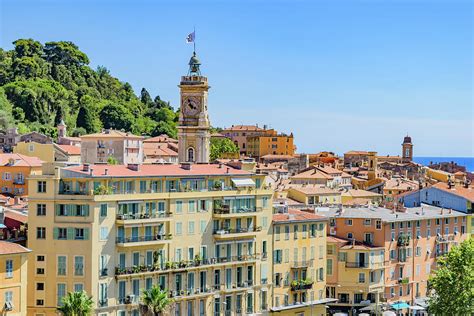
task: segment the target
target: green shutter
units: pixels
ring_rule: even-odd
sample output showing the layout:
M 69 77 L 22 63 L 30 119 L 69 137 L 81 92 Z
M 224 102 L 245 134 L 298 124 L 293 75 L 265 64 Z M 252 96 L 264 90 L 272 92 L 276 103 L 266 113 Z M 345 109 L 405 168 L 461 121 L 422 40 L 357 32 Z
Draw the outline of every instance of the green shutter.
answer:
M 83 205 L 84 209 L 84 216 L 87 217 L 89 216 L 89 205 Z
M 57 240 L 59 235 L 59 229 L 56 227 L 54 227 L 53 230 L 53 239 Z
M 89 240 L 89 228 L 85 228 L 84 231 L 84 240 Z
M 66 212 L 67 216 L 72 216 L 73 214 L 73 208 L 71 206 L 73 205 L 68 204 L 66 205 L 65 206 L 66 210 L 65 214 Z
M 67 228 L 67 240 L 74 240 L 74 228 Z
M 56 206 L 56 215 L 58 216 L 60 213 L 60 206 L 62 205 L 58 204 Z

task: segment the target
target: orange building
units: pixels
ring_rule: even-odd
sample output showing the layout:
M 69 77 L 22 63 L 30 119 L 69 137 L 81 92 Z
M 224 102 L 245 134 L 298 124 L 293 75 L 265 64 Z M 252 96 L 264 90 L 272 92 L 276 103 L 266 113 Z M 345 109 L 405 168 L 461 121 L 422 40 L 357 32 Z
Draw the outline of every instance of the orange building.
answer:
M 372 247 L 380 247 L 384 254 L 384 269 L 382 274 L 384 286 L 382 300 L 387 308 L 391 308 L 401 312 L 408 312 L 407 305 L 415 305 L 417 300 L 424 300 L 427 296 L 427 282 L 432 269 L 436 269 L 436 260 L 454 246 L 467 238 L 467 214 L 428 205 L 422 205 L 421 207 L 409 208 L 402 211 L 395 211 L 379 207 L 331 208 L 316 208 L 316 214 L 330 217 L 329 234 L 341 238 L 354 241 Z M 337 260 L 347 260 L 357 262 L 359 267 L 362 261 L 371 263 L 378 254 L 375 250 L 367 249 L 368 255 L 358 253 L 350 260 L 344 256 L 340 256 Z M 363 297 L 352 297 L 347 293 L 341 293 L 341 288 L 336 286 L 331 293 L 337 298 L 340 294 L 344 294 L 344 298 L 353 303 L 361 300 L 368 300 L 373 301 L 373 296 L 364 291 Z M 358 307 L 351 305 L 346 312 Z M 368 286 L 372 285 L 369 277 Z M 358 273 L 354 278 L 360 278 Z M 340 305 L 337 310 L 342 310 Z
M 31 157 L 20 154 L 15 154 L 12 153 L 8 154 L 0 154 L 0 187 L 1 193 L 8 193 L 17 196 L 28 195 L 28 181 L 25 179 L 31 174 L 40 174 L 41 172 L 42 161 L 36 157 Z
M 248 146 L 247 142 L 247 138 L 249 137 L 263 135 L 265 131 L 265 126 L 261 128 L 257 125 L 232 125 L 232 126 L 223 130 L 221 134 L 222 134 L 226 137 L 231 139 L 239 148 L 242 155 L 247 155 Z
M 257 136 L 253 136 L 247 137 L 247 155 L 254 157 L 260 157 L 271 154 L 274 155 L 288 155 L 293 156 L 295 152 L 295 147 L 293 139 L 293 134 L 288 135 L 283 133 L 279 134 L 276 130 L 270 129 L 269 130 L 265 130 L 264 134 Z

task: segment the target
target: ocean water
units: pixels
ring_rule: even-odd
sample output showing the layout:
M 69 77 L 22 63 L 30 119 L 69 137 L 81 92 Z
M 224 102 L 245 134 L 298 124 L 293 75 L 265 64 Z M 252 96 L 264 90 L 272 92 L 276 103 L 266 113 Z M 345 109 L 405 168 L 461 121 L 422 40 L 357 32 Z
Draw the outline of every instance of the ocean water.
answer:
M 452 161 L 456 163 L 461 166 L 465 166 L 467 170 L 467 171 L 474 172 L 474 157 L 415 157 L 413 158 L 414 162 L 415 162 L 426 166 L 430 164 L 430 162 L 436 163 L 443 162 L 450 162 Z

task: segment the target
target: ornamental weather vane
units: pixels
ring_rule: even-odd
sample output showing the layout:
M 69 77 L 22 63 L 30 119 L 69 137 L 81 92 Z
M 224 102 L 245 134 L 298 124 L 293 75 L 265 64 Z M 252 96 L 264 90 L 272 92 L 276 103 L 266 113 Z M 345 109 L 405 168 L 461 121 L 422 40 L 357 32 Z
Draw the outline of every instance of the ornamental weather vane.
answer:
M 186 43 L 193 43 L 193 55 L 190 60 L 189 63 L 189 75 L 193 76 L 193 75 L 197 76 L 201 75 L 199 67 L 200 66 L 200 62 L 196 55 L 195 33 L 195 28 L 192 33 L 188 34 L 186 38 Z

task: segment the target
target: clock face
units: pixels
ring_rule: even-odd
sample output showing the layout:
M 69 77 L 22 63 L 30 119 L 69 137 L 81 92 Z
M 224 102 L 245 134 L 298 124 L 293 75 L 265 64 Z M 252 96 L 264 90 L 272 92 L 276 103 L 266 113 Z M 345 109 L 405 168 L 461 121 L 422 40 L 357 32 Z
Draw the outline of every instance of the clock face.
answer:
M 200 110 L 200 101 L 199 97 L 191 96 L 186 96 L 188 97 L 183 97 L 182 104 L 182 108 L 183 114 L 184 114 L 188 116 L 193 116 L 197 114 Z

